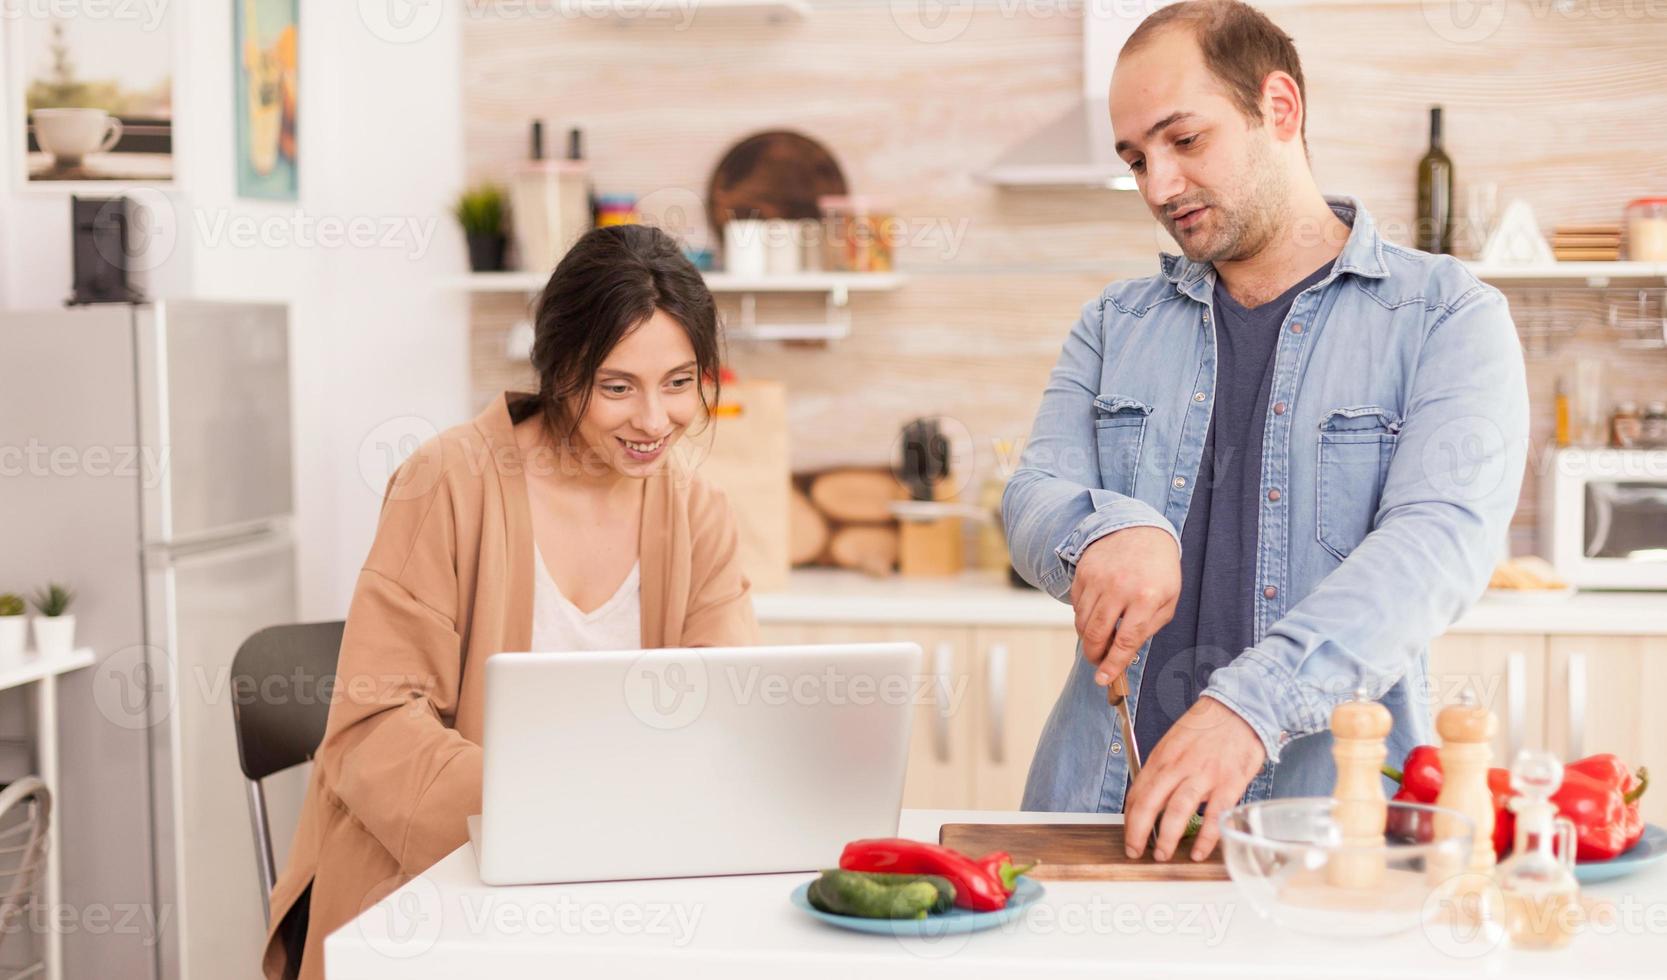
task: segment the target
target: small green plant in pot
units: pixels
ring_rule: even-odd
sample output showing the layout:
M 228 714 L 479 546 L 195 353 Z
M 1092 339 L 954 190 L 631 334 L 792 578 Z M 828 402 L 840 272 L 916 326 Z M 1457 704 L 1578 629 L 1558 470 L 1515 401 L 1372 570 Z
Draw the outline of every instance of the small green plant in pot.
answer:
M 0 593 L 0 660 L 10 659 L 20 657 L 24 651 L 27 635 L 26 605 L 22 597 L 13 593 Z
M 58 583 L 51 583 L 35 591 L 32 601 L 39 615 L 34 619 L 34 633 L 37 653 L 48 656 L 66 656 L 74 650 L 75 616 L 68 611 L 75 595 L 68 587 Z
M 466 237 L 471 268 L 475 272 L 498 271 L 503 269 L 507 242 L 507 213 L 505 193 L 502 186 L 487 182 L 465 191 L 454 206 L 453 212 Z

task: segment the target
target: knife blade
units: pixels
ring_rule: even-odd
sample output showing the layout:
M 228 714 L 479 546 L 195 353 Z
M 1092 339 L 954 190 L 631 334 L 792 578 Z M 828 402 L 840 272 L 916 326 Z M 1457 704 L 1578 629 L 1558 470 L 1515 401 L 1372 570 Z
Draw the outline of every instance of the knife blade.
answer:
M 1124 741 L 1127 748 L 1129 777 L 1131 781 L 1138 776 L 1141 768 L 1141 756 L 1128 703 L 1128 685 L 1126 672 L 1120 672 L 1107 686 L 1107 703 L 1118 713 Z

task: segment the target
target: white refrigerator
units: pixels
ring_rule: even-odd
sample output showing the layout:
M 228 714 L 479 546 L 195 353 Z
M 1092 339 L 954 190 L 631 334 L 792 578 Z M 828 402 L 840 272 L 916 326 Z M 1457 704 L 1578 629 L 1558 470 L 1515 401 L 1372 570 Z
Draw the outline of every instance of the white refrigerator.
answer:
M 77 645 L 93 648 L 98 662 L 60 683 L 60 786 L 53 787 L 62 841 L 64 924 L 59 930 L 65 977 L 208 978 L 255 976 L 264 924 L 246 798 L 234 743 L 229 668 L 239 643 L 260 628 L 297 619 L 287 309 L 282 305 L 174 301 L 0 314 L 0 589 L 24 592 L 46 581 L 63 581 L 76 589 Z M 306 775 L 296 771 L 267 786 L 274 827 L 292 829 Z M 0 701 L 0 721 L 23 711 L 22 702 Z M 280 861 L 290 841 L 274 840 Z

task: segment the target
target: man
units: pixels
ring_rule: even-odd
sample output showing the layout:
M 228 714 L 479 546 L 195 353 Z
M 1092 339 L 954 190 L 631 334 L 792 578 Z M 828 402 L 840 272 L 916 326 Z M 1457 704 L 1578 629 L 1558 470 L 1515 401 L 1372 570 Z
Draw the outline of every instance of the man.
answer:
M 1189 853 L 1200 861 L 1216 846 L 1219 815 L 1243 799 L 1331 793 L 1334 776 L 1327 729 L 1332 708 L 1359 692 L 1386 705 L 1394 718 L 1389 758 L 1433 737 L 1425 689 L 1427 647 L 1481 592 L 1503 544 L 1526 462 L 1527 400 L 1520 346 L 1503 297 L 1453 260 L 1389 243 L 1356 200 L 1321 196 L 1306 158 L 1304 77 L 1291 39 L 1259 12 L 1233 0 L 1192 0 L 1160 9 L 1141 24 L 1120 52 L 1109 95 L 1116 145 L 1152 211 L 1185 253 L 1162 256 L 1160 275 L 1113 284 L 1085 308 L 1064 346 L 1002 508 L 1014 565 L 1027 580 L 1074 606 L 1081 654 L 1043 732 L 1024 795 L 1025 809 L 1124 812 L 1131 858 L 1157 826 L 1155 858 L 1175 855 L 1188 819 L 1202 804 L 1206 820 Z M 1143 767 L 1127 787 L 1129 753 L 1103 687 L 1125 671 Z

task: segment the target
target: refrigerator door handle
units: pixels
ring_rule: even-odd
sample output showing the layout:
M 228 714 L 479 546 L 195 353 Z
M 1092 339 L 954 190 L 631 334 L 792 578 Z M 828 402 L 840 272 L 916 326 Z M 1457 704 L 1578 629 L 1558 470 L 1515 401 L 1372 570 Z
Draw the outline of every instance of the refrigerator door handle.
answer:
M 153 545 L 146 548 L 146 568 L 156 569 L 165 567 L 188 568 L 230 561 L 294 548 L 295 543 L 290 525 L 284 521 L 267 521 L 231 532 L 170 545 Z

